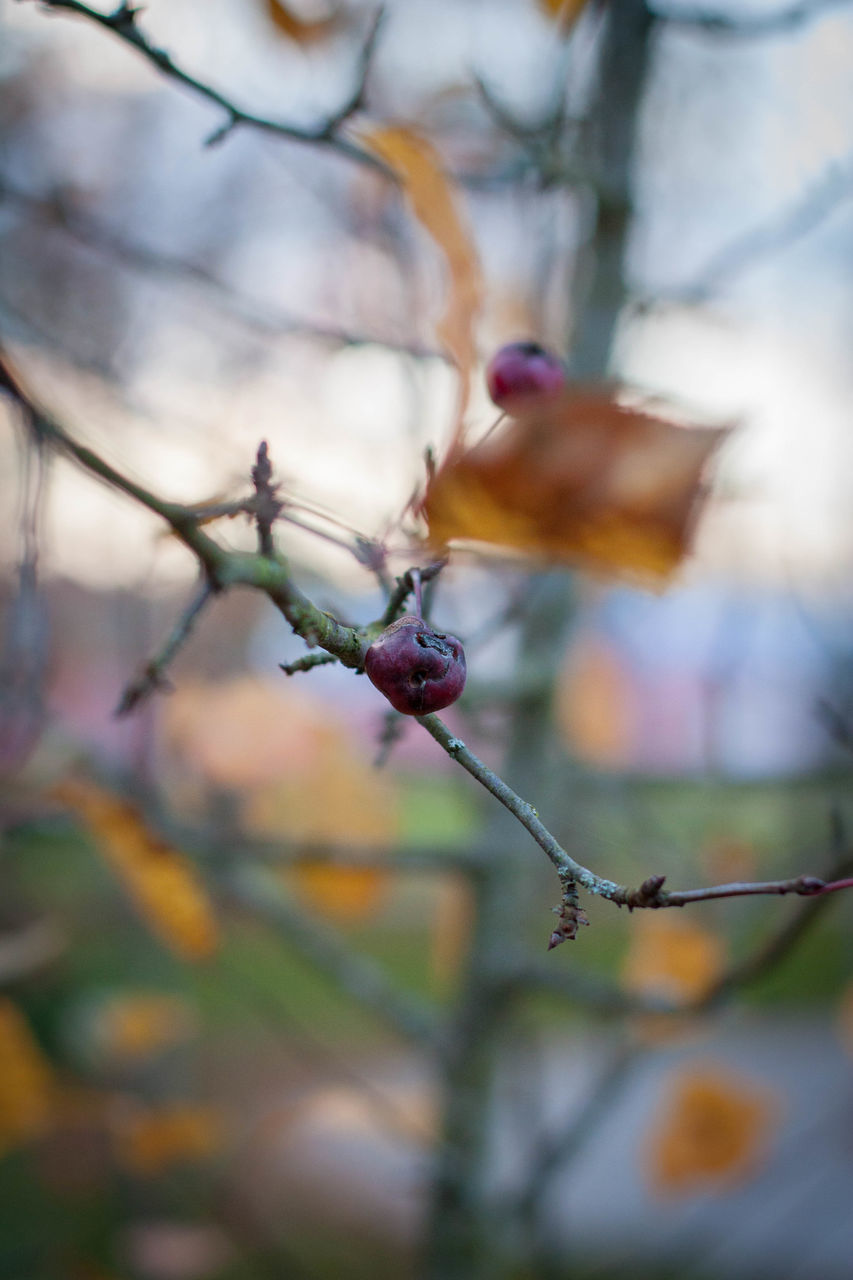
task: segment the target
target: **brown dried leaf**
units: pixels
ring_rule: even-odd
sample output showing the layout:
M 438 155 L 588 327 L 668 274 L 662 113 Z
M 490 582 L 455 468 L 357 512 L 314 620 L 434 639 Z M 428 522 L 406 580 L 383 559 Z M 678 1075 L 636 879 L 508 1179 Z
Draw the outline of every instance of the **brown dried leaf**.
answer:
M 344 15 L 336 9 L 325 16 L 314 20 L 302 19 L 282 0 L 264 0 L 265 8 L 276 29 L 289 39 L 301 45 L 318 43 L 328 38 L 338 30 L 344 21 Z
M 704 491 L 702 476 L 710 457 L 726 436 L 726 428 L 686 428 L 619 401 L 611 387 L 574 387 L 535 406 L 528 404 L 504 426 L 473 447 L 455 446 L 429 483 L 422 505 L 433 547 L 438 550 L 454 539 L 472 540 L 509 548 L 551 561 L 579 563 L 591 568 L 652 579 L 666 579 L 687 552 Z
M 479 261 L 472 237 L 457 206 L 454 188 L 445 173 L 437 150 L 424 138 L 404 127 L 383 127 L 363 135 L 363 142 L 399 176 L 416 216 L 443 254 L 447 262 L 450 276 L 450 289 L 445 312 L 437 327 L 438 338 L 458 368 L 460 377 L 459 411 L 457 433 L 461 431 L 461 419 L 468 397 L 471 376 L 476 358 L 473 328 L 481 303 L 482 288 Z

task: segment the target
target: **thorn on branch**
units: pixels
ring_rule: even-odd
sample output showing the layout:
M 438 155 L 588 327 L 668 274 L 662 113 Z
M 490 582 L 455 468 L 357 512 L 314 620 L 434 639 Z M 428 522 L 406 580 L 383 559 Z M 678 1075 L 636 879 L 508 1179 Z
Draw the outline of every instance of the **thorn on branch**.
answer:
M 135 27 L 135 21 L 138 14 L 144 11 L 144 6 L 128 4 L 125 0 L 109 16 L 108 23 L 116 31 L 126 35 Z

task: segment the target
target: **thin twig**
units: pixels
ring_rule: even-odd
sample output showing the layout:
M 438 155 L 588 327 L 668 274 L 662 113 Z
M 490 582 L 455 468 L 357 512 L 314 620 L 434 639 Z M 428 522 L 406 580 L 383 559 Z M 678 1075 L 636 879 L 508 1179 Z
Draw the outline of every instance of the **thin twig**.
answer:
M 437 1019 L 433 1010 L 414 996 L 402 990 L 377 963 L 350 948 L 340 935 L 289 902 L 271 876 L 255 869 L 243 868 L 227 877 L 227 889 L 237 902 L 251 908 L 253 912 L 269 920 L 296 949 L 317 968 L 333 978 L 338 988 L 381 1017 L 407 1038 L 422 1046 L 432 1046 L 437 1032 Z
M 385 5 L 380 5 L 375 12 L 369 25 L 368 32 L 360 53 L 357 66 L 357 78 L 352 92 L 337 111 L 331 115 L 325 123 L 324 136 L 332 137 L 346 121 L 364 107 L 368 81 L 378 41 L 379 32 L 385 17 Z
M 599 876 L 575 860 L 541 821 L 535 808 L 516 793 L 457 737 L 453 735 L 435 714 L 416 718 L 444 750 L 507 808 L 527 830 L 553 863 L 564 884 L 574 881 L 590 893 L 631 909 L 678 907 L 701 901 L 742 896 L 795 894 L 809 897 L 853 886 L 853 881 L 827 882 L 817 876 L 803 875 L 782 880 L 752 883 L 732 883 L 681 891 L 668 891 L 663 888 L 665 877 L 660 875 L 648 877 L 636 890 Z
M 171 686 L 165 675 L 166 670 L 189 637 L 201 613 L 216 593 L 210 580 L 205 579 L 197 590 L 180 616 L 158 654 L 146 663 L 140 675 L 125 688 L 113 714 L 120 718 L 130 713 L 157 691 L 169 691 Z
M 853 197 L 853 155 L 832 163 L 822 175 L 792 203 L 757 226 L 737 236 L 719 249 L 688 283 L 660 290 L 650 297 L 639 299 L 637 305 L 641 308 L 667 303 L 697 304 L 708 299 L 728 281 L 767 257 L 795 243 L 812 231 L 830 216 L 841 203 Z
M 8 359 L 0 352 L 0 385 L 20 406 L 35 436 L 73 459 L 87 471 L 129 496 L 166 521 L 175 535 L 195 556 L 213 584 L 222 589 L 235 585 L 245 585 L 263 591 L 310 647 L 319 646 L 334 654 L 345 666 L 361 668 L 368 641 L 360 629 L 345 626 L 315 606 L 293 582 L 286 564 L 278 558 L 227 550 L 203 531 L 192 507 L 163 500 L 113 467 L 92 450 L 78 443 L 58 421 L 44 411 L 28 396 Z
M 761 38 L 778 34 L 786 34 L 820 18 L 832 10 L 848 6 L 852 0 L 808 0 L 808 3 L 796 3 L 788 7 L 769 12 L 749 15 L 741 14 L 723 14 L 703 8 L 667 10 L 665 6 L 652 5 L 652 12 L 657 20 L 672 26 L 697 29 L 706 34 L 736 39 L 743 38 Z
M 306 672 L 320 666 L 334 663 L 338 661 L 334 654 L 322 652 L 308 654 L 288 664 L 279 664 L 280 669 L 289 677 L 301 672 Z
M 38 0 L 41 5 L 52 11 L 66 11 L 85 18 L 101 26 L 132 47 L 165 76 L 209 101 L 225 113 L 226 121 L 208 137 L 208 145 L 219 143 L 236 128 L 245 126 L 280 136 L 301 144 L 328 146 L 347 158 L 396 180 L 395 174 L 374 155 L 338 133 L 338 129 L 354 108 L 347 109 L 354 95 L 349 96 L 342 107 L 310 129 L 262 116 L 238 107 L 222 93 L 179 67 L 168 52 L 153 45 L 140 29 L 137 22 L 138 10 L 124 3 L 111 13 L 103 13 L 78 0 Z M 372 55 L 378 30 L 378 20 L 371 25 L 367 41 L 360 55 L 359 65 L 366 75 L 365 63 Z
M 61 190 L 47 196 L 39 196 L 13 185 L 7 176 L 0 176 L 0 200 L 19 207 L 30 219 L 60 230 L 77 242 L 137 272 L 183 283 L 204 291 L 206 297 L 250 330 L 263 336 L 296 335 L 339 346 L 380 346 L 418 359 L 447 361 L 447 354 L 436 346 L 406 341 L 401 336 L 360 333 L 342 326 L 321 323 L 245 296 L 204 266 L 146 246 L 131 240 L 64 197 Z
M 601 1070 L 597 1072 L 591 1089 L 581 1105 L 575 1108 L 571 1117 L 563 1126 L 553 1127 L 541 1136 L 534 1151 L 531 1167 L 527 1170 L 524 1185 L 512 1208 L 523 1219 L 529 1220 L 537 1211 L 548 1182 L 561 1165 L 577 1157 L 600 1123 L 611 1111 L 615 1100 L 621 1091 L 642 1051 L 641 1046 L 630 1040 L 619 1043 Z
M 397 578 L 396 583 L 387 602 L 385 611 L 381 620 L 383 627 L 391 624 L 398 616 L 408 596 L 416 591 L 416 581 L 424 585 L 430 582 L 445 568 L 447 561 L 442 559 L 423 568 L 412 568 Z
M 828 908 L 830 901 L 827 891 L 843 881 L 830 879 L 826 890 L 798 904 L 791 916 L 775 928 L 753 951 L 720 974 L 708 988 L 693 1000 L 682 1002 L 630 993 L 604 979 L 522 959 L 513 965 L 511 958 L 507 963 L 506 982 L 517 984 L 536 985 L 541 989 L 609 1015 L 644 1014 L 679 1016 L 695 1016 L 715 1009 L 735 992 L 757 980 L 782 960 Z M 840 876 L 853 865 L 850 853 L 845 851 L 836 860 L 831 876 Z

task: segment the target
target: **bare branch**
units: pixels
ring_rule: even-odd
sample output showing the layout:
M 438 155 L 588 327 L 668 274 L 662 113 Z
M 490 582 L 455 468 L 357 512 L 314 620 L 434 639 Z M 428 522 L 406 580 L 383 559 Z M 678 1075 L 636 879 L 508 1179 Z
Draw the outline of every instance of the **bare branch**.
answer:
M 177 281 L 204 292 L 206 299 L 219 306 L 248 329 L 262 336 L 297 335 L 325 343 L 343 346 L 379 346 L 418 359 L 447 360 L 446 354 L 437 347 L 406 341 L 401 337 L 360 333 L 342 326 L 320 323 L 280 308 L 261 303 L 237 291 L 204 266 L 148 247 L 128 239 L 69 200 L 61 189 L 43 197 L 21 189 L 0 175 L 0 199 L 20 208 L 32 219 L 58 229 L 78 243 L 135 271 Z
M 742 896 L 795 894 L 808 897 L 852 887 L 853 882 L 843 881 L 829 883 L 815 876 L 803 875 L 783 880 L 752 883 L 732 883 L 681 891 L 668 891 L 663 888 L 665 876 L 653 875 L 634 890 L 599 876 L 575 860 L 541 821 L 535 808 L 516 793 L 459 739 L 453 735 L 435 714 L 416 718 L 442 748 L 508 809 L 541 847 L 557 870 L 565 890 L 574 882 L 591 893 L 630 909 L 678 907 L 701 901 Z
M 332 137 L 349 118 L 364 107 L 367 85 L 381 27 L 385 17 L 384 5 L 380 5 L 373 16 L 358 60 L 356 81 L 351 95 L 326 122 L 324 131 L 325 135 Z
M 220 91 L 191 75 L 176 64 L 169 53 L 153 45 L 140 29 L 136 20 L 138 10 L 124 3 L 111 13 L 104 13 L 79 0 L 38 0 L 42 6 L 52 11 L 66 11 L 89 20 L 104 28 L 132 47 L 164 75 L 220 108 L 226 114 L 226 123 L 207 138 L 208 145 L 221 141 L 238 126 L 250 127 L 303 144 L 326 146 L 351 160 L 380 172 L 396 181 L 394 173 L 371 153 L 338 134 L 337 129 L 355 109 L 351 96 L 339 110 L 312 128 L 305 128 L 252 113 L 237 106 Z M 369 64 L 378 31 L 378 20 L 374 20 L 367 42 L 360 55 L 359 66 L 366 77 L 365 55 Z
M 762 259 L 781 251 L 813 231 L 835 211 L 839 204 L 853 197 L 853 155 L 829 165 L 826 172 L 790 206 L 760 225 L 737 237 L 717 251 L 689 283 L 660 291 L 650 298 L 641 300 L 640 306 L 653 305 L 658 302 L 672 302 L 694 304 L 704 301 L 718 290 L 729 280 L 752 267 Z
M 467 747 L 465 743 L 451 733 L 436 714 L 416 718 L 447 754 L 488 790 L 528 831 L 550 859 L 564 882 L 575 882 L 591 893 L 615 900 L 628 891 L 614 882 L 603 879 L 576 861 L 559 843 L 541 821 L 535 808 L 524 800 Z
M 197 590 L 176 623 L 159 653 L 147 663 L 139 676 L 126 687 L 114 712 L 116 717 L 122 717 L 130 713 L 157 691 L 168 691 L 172 688 L 165 676 L 166 670 L 189 637 L 199 616 L 215 594 L 215 589 L 209 580 L 205 580 Z
M 425 585 L 434 580 L 446 566 L 447 560 L 441 560 L 422 568 L 411 568 L 398 578 L 389 598 L 381 621 L 383 626 L 390 625 L 398 616 L 408 596 L 416 591 L 416 582 Z
M 222 589 L 235 585 L 245 585 L 263 591 L 310 647 L 318 646 L 333 654 L 347 667 L 361 668 L 367 645 L 367 638 L 359 629 L 345 626 L 315 606 L 293 582 L 286 564 L 278 558 L 227 550 L 199 528 L 199 518 L 191 507 L 163 500 L 119 472 L 92 450 L 77 443 L 64 427 L 38 407 L 26 393 L 7 358 L 0 351 L 0 389 L 5 389 L 20 406 L 35 436 L 76 461 L 86 470 L 132 498 L 167 522 L 175 535 L 196 557 L 213 585 Z
M 652 10 L 656 19 L 670 26 L 692 28 L 709 35 L 734 39 L 755 38 L 787 34 L 823 17 L 826 13 L 849 6 L 852 0 L 812 0 L 806 3 L 797 3 L 773 12 L 750 15 L 719 14 L 705 8 L 667 10 L 666 6 L 660 7 L 654 5 Z
M 241 584 L 263 591 L 287 619 L 295 632 L 311 647 L 318 646 L 350 668 L 361 669 L 371 635 L 381 623 L 363 629 L 345 626 L 318 607 L 293 584 L 286 563 L 275 556 L 228 551 L 201 530 L 197 514 L 189 507 L 162 500 L 109 465 L 93 451 L 77 443 L 62 426 L 36 406 L 26 394 L 8 362 L 0 356 L 0 389 L 5 389 L 21 407 L 35 436 L 75 459 L 83 467 L 161 517 L 198 560 L 215 589 Z M 505 783 L 458 738 L 453 735 L 436 715 L 415 717 L 442 748 L 510 811 L 541 847 L 558 872 L 565 896 L 571 894 L 574 885 L 630 909 L 676 907 L 699 901 L 740 896 L 794 894 L 812 896 L 853 887 L 853 881 L 841 880 L 831 883 L 810 875 L 758 883 L 734 883 L 683 891 L 665 891 L 663 875 L 650 876 L 635 890 L 600 876 L 575 860 L 542 822 L 535 808 Z M 406 574 L 397 587 L 403 593 L 406 579 L 414 586 L 413 578 Z M 430 567 L 438 573 L 440 565 Z
M 639 907 L 680 907 L 696 902 L 744 896 L 793 894 L 803 896 L 813 896 L 826 891 L 828 887 L 822 879 L 807 874 L 781 880 L 751 883 L 737 882 L 683 891 L 667 891 L 662 888 L 665 876 L 652 876 L 636 890 L 629 891 L 621 900 L 631 909 Z
M 600 1122 L 608 1115 L 642 1052 L 641 1046 L 629 1041 L 623 1041 L 618 1044 L 606 1063 L 595 1074 L 593 1085 L 582 1104 L 574 1109 L 572 1117 L 562 1126 L 555 1126 L 541 1136 L 536 1146 L 523 1188 L 511 1208 L 527 1222 L 536 1215 L 543 1194 L 550 1179 L 563 1164 L 577 1157 L 583 1148 L 596 1131 Z
M 232 897 L 272 923 L 297 950 L 318 969 L 333 978 L 337 987 L 396 1028 L 400 1034 L 420 1045 L 432 1046 L 436 1037 L 437 1019 L 431 1008 L 398 987 L 380 966 L 365 956 L 350 949 L 340 935 L 289 902 L 271 876 L 255 869 L 242 869 L 228 877 L 227 886 Z

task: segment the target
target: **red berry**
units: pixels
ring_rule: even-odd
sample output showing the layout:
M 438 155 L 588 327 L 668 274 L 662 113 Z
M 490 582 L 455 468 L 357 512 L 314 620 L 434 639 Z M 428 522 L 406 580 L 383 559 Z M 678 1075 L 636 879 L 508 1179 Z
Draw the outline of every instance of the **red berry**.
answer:
M 486 377 L 489 394 L 494 403 L 504 410 L 511 410 L 520 402 L 534 397 L 554 395 L 566 386 L 566 373 L 563 364 L 557 357 L 534 342 L 516 342 L 504 346 L 497 351 L 487 366 Z
M 462 693 L 466 677 L 466 662 L 462 646 L 457 638 L 431 629 L 420 617 L 405 615 L 387 627 L 368 649 L 364 666 L 369 679 L 385 696 L 397 711 L 409 715 L 423 715 L 440 710 L 454 702 Z

